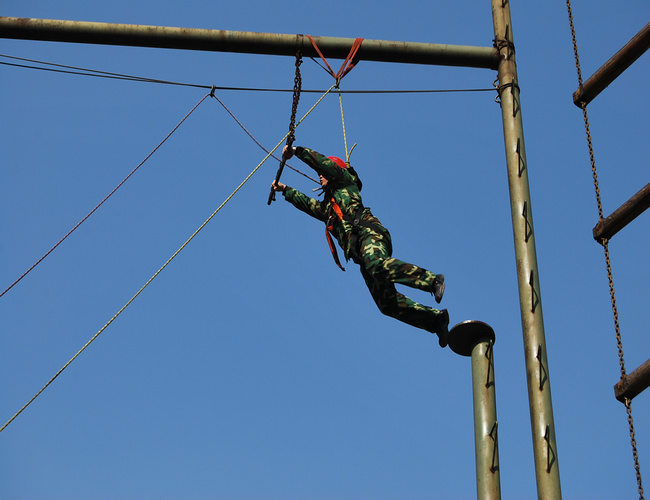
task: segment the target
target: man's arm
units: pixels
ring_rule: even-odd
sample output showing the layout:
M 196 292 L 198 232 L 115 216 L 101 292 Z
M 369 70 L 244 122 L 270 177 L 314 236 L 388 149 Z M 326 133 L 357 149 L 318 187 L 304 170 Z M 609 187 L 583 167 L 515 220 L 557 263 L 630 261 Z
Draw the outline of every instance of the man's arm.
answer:
M 325 156 L 315 151 L 305 147 L 291 147 L 285 146 L 283 150 L 283 158 L 287 159 L 291 158 L 294 154 L 318 173 L 330 181 L 336 184 L 345 184 L 345 177 L 348 175 L 345 169 L 341 169 L 338 165 Z
M 321 202 L 305 195 L 299 191 L 283 184 L 284 183 L 273 181 L 271 188 L 277 192 L 282 192 L 286 200 L 293 204 L 295 207 L 313 217 L 320 220 L 325 221 L 327 216 L 322 207 Z

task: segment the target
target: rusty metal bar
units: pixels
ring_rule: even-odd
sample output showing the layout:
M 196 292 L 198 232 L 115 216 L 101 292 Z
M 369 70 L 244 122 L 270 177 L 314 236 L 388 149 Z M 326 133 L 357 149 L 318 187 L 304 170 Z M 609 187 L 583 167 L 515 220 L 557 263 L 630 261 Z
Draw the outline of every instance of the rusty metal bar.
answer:
M 595 98 L 646 51 L 650 46 L 650 22 L 622 48 L 613 56 L 582 85 L 573 95 L 574 104 L 579 107 L 587 105 Z
M 0 17 L 0 38 L 148 47 L 208 51 L 294 56 L 299 49 L 305 57 L 319 57 L 308 38 L 300 34 L 295 35 L 153 26 L 7 17 Z M 356 55 L 359 60 L 432 65 L 459 66 L 492 69 L 497 69 L 499 57 L 497 48 L 365 39 Z M 328 58 L 345 59 L 348 55 L 355 39 L 312 36 L 320 49 Z
M 625 403 L 625 399 L 631 400 L 650 386 L 650 359 L 649 359 L 635 370 L 631 373 L 625 376 L 614 386 L 615 396 L 618 401 Z
M 650 182 L 646 186 L 639 191 L 610 215 L 606 219 L 600 220 L 593 230 L 593 236 L 595 240 L 601 243 L 605 240 L 609 240 L 617 233 L 647 209 L 650 208 Z

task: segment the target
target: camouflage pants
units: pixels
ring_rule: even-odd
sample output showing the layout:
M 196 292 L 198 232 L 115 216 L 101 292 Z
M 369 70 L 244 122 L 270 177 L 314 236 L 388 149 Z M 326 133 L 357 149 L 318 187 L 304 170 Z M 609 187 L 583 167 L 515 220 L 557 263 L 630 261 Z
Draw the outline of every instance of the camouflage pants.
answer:
M 390 237 L 388 233 L 380 234 L 370 230 L 364 230 L 360 236 L 358 251 L 358 261 L 362 275 L 371 294 L 377 306 L 382 313 L 412 326 L 433 332 L 435 322 L 435 317 L 440 314 L 439 310 L 417 303 L 396 290 L 395 283 L 432 293 L 435 274 L 418 266 L 393 258 Z

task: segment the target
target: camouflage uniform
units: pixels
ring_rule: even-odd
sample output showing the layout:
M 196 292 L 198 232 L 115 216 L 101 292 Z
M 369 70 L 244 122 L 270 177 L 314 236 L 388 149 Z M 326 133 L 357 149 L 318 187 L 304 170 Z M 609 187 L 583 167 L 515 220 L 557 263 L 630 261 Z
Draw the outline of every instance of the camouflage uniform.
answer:
M 437 318 L 442 312 L 415 302 L 397 291 L 394 285 L 395 283 L 433 293 L 435 274 L 423 268 L 392 258 L 392 247 L 390 234 L 372 214 L 369 208 L 363 208 L 360 192 L 360 183 L 353 169 L 342 169 L 327 157 L 307 148 L 297 147 L 294 154 L 328 180 L 324 201 L 319 201 L 287 186 L 283 193 L 286 200 L 302 211 L 326 223 L 342 249 L 347 260 L 351 259 L 358 264 L 367 286 L 375 302 L 382 313 L 408 324 L 431 332 L 435 332 Z M 359 209 L 363 210 L 362 223 L 355 237 L 352 221 Z M 333 208 L 332 199 L 337 203 L 345 217 L 342 221 L 337 217 Z

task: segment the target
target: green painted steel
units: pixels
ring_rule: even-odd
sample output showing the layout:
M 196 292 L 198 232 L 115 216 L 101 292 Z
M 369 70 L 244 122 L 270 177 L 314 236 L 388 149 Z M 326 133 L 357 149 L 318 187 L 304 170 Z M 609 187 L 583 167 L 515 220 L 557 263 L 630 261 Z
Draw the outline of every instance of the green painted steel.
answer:
M 489 341 L 484 341 L 476 344 L 471 353 L 474 418 L 476 466 L 477 494 L 477 500 L 497 500 L 501 499 L 498 445 L 498 428 L 494 373 L 493 343 Z
M 503 125 L 514 239 L 526 368 L 538 497 L 545 499 L 561 499 L 561 492 L 547 353 L 543 319 L 531 200 L 525 151 L 520 96 L 515 58 L 515 52 L 509 0 L 491 0 L 495 38 L 501 57 L 498 72 L 499 91 Z
M 149 47 L 209 51 L 294 56 L 299 48 L 305 57 L 319 57 L 308 38 L 303 35 L 275 34 L 250 32 L 153 26 L 7 17 L 0 17 L 0 38 Z M 364 39 L 357 55 L 360 60 L 435 65 L 457 66 L 496 69 L 499 57 L 496 48 Z M 328 58 L 345 59 L 348 55 L 355 39 L 313 36 L 320 49 Z
M 496 48 L 375 40 L 364 40 L 357 54 L 358 60 L 498 69 L 499 91 L 503 123 L 520 301 L 538 496 L 545 499 L 561 499 L 559 472 L 544 329 L 532 214 L 515 57 L 509 5 L 509 0 L 491 0 Z M 317 57 L 317 53 L 306 36 L 230 31 L 6 17 L 0 17 L 0 38 L 20 39 L 242 53 L 280 55 L 293 57 L 299 48 L 306 57 Z M 495 481 L 485 481 L 487 457 L 492 468 L 494 447 L 485 443 L 485 433 L 491 421 L 496 422 L 496 410 L 492 417 L 494 394 L 483 394 L 475 404 L 475 417 L 482 423 L 476 427 L 477 451 L 477 471 L 479 498 L 499 498 L 494 496 L 481 496 L 484 487 L 487 495 L 500 494 L 497 477 L 489 471 Z M 355 40 L 350 38 L 312 37 L 328 58 L 345 59 Z M 474 368 L 474 353 L 472 353 L 474 377 L 483 377 L 479 374 L 486 369 L 483 359 Z M 484 356 L 487 342 L 476 345 L 477 356 Z

